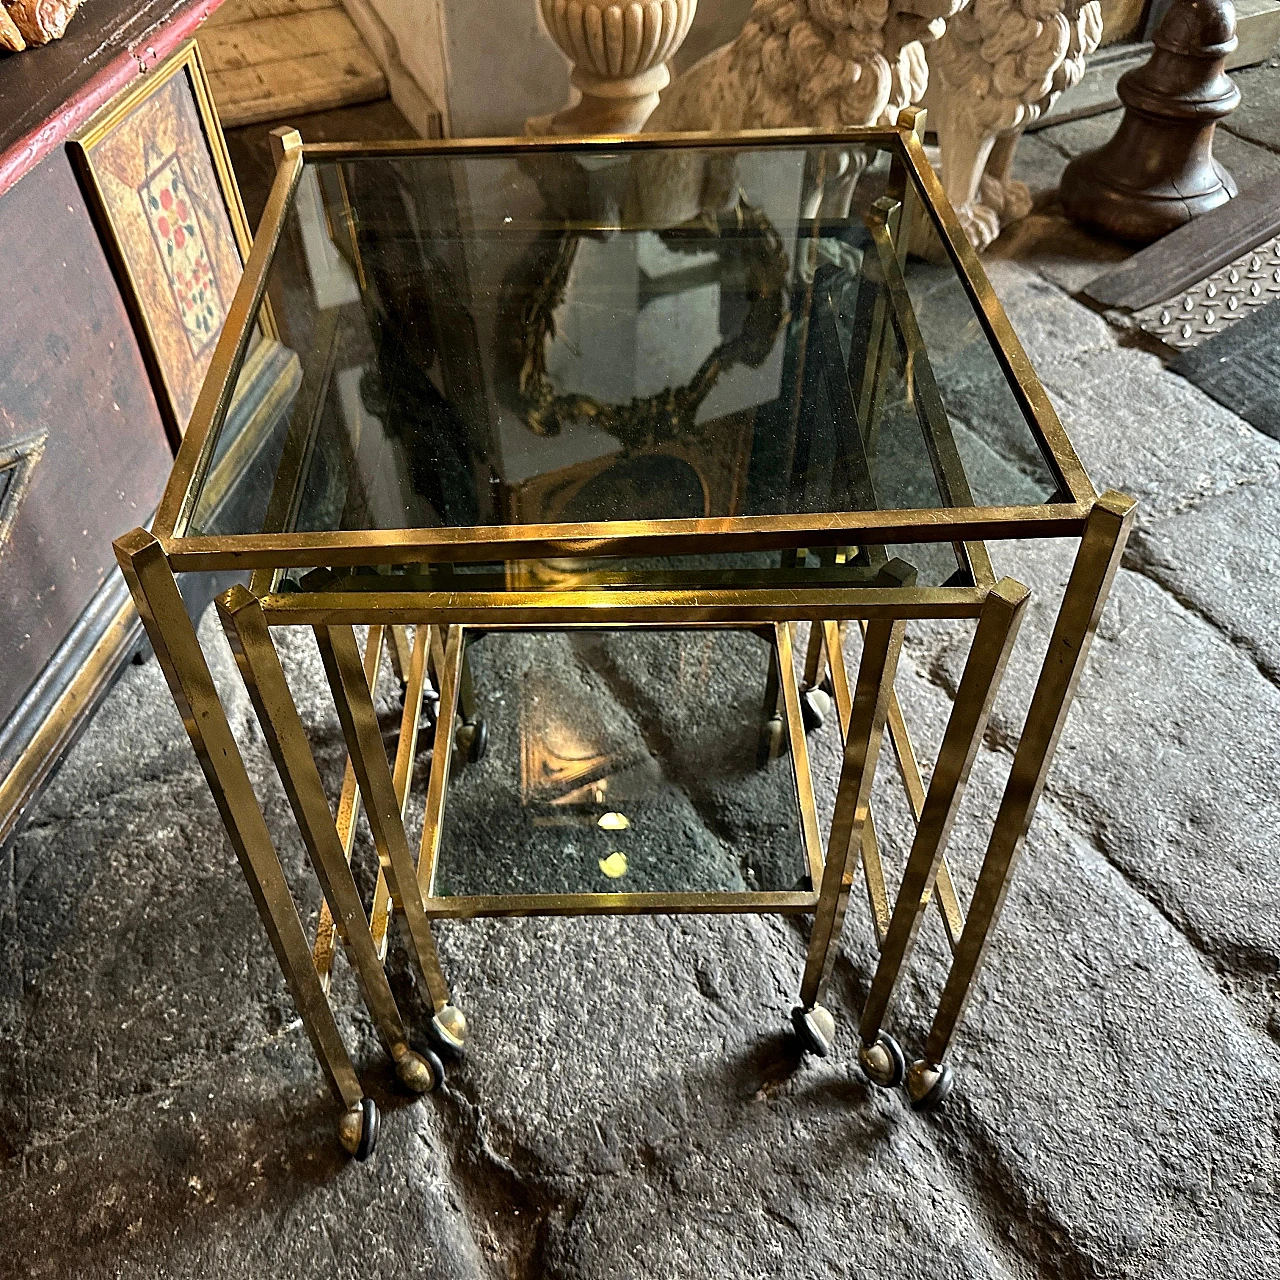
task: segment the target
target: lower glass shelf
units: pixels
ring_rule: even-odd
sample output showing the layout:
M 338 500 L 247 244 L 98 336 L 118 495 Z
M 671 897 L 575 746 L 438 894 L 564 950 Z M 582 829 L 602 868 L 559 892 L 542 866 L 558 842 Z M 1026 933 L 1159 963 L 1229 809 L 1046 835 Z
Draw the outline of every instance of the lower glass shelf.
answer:
M 647 893 L 776 893 L 810 889 L 794 757 L 787 748 L 786 715 L 766 703 L 774 650 L 772 634 L 705 628 L 685 631 L 619 630 L 471 634 L 467 648 L 478 714 L 486 721 L 489 745 L 481 761 L 463 764 L 455 751 L 430 897 Z M 770 737 L 782 754 L 765 755 Z

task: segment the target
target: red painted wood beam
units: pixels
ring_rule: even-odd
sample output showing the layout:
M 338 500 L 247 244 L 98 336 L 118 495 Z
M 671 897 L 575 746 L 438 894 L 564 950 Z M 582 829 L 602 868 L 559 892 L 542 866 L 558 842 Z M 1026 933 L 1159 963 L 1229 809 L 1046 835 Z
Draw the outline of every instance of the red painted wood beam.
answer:
M 67 97 L 56 110 L 0 153 L 0 196 L 84 124 L 120 91 L 148 72 L 195 32 L 201 24 L 224 0 L 195 0 L 175 13 L 171 10 L 147 31 L 125 44 L 121 50 Z M 38 56 L 45 50 L 37 49 L 14 55 L 11 59 Z M 93 0 L 76 16 L 83 18 Z M 2 75 L 10 58 L 6 58 L 0 65 Z M 103 53 L 101 46 L 94 55 Z

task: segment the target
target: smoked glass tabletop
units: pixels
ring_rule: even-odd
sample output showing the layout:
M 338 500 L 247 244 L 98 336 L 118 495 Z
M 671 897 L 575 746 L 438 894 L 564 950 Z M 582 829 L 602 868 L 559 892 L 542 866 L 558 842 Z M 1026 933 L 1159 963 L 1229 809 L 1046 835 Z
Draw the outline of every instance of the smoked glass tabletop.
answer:
M 914 177 L 884 142 L 843 146 L 779 145 L 390 154 L 306 161 L 269 271 L 267 294 L 195 480 L 188 536 L 511 527 L 1040 505 L 1062 499 L 1049 451 L 1016 394 L 972 294 L 939 243 Z M 856 545 L 807 554 L 802 547 L 730 556 L 711 546 L 698 562 L 749 583 L 807 571 L 836 580 L 866 580 L 897 560 L 922 585 L 964 580 L 963 551 L 944 546 L 868 547 Z M 904 189 L 916 215 L 909 253 L 899 227 Z M 646 571 L 675 573 L 692 560 L 645 560 Z M 556 565 L 538 561 L 527 581 L 558 581 Z M 449 571 L 496 574 L 496 564 Z

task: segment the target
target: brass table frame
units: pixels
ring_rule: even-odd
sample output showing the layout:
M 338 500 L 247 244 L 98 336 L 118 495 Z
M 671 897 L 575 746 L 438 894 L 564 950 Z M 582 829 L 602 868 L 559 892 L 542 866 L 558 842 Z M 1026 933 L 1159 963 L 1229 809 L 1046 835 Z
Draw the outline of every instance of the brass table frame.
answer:
M 422 1092 L 440 1082 L 443 1068 L 432 1050 L 413 1049 L 383 968 L 392 917 L 399 915 L 434 1009 L 435 1046 L 461 1052 L 467 1024 L 450 997 L 432 939 L 430 920 L 495 915 L 766 911 L 814 916 L 794 1023 L 807 1049 L 827 1052 L 834 1024 L 821 1004 L 857 871 L 864 874 L 880 956 L 859 1026 L 861 1063 L 876 1084 L 902 1083 L 905 1063 L 883 1023 L 930 898 L 937 900 L 952 953 L 949 973 L 920 1057 L 904 1075 L 914 1105 L 940 1103 L 952 1086 L 946 1056 L 996 923 L 1132 522 L 1134 501 L 1118 493 L 1096 494 L 948 205 L 921 147 L 923 113 L 905 113 L 899 129 L 550 140 L 532 139 L 306 146 L 292 130 L 276 134 L 278 171 L 255 243 L 152 531 L 135 530 L 115 543 L 120 562 L 325 1075 L 343 1109 L 338 1131 L 346 1149 L 363 1158 L 373 1149 L 378 1121 L 341 1038 L 327 995 L 337 936 L 342 940 L 378 1034 L 406 1086 Z M 1058 483 L 1057 501 L 1026 507 L 974 507 L 948 429 L 930 442 L 945 508 L 814 515 L 377 531 L 198 536 L 189 532 L 195 501 L 267 281 L 268 272 L 305 160 L 574 148 L 615 151 L 670 146 L 729 147 L 771 142 L 847 147 L 862 140 L 895 147 L 890 195 L 868 219 L 889 294 L 906 293 L 898 274 L 919 191 Z M 459 699 L 466 699 L 465 631 L 637 627 L 718 627 L 757 630 L 774 642 L 775 678 L 768 693 L 786 722 L 813 889 L 790 892 L 434 897 L 433 878 Z M 602 585 L 550 590 L 369 589 L 277 590 L 283 570 L 646 554 L 951 542 L 972 573 L 972 586 L 921 587 L 878 580 L 856 586 Z M 967 913 L 963 912 L 945 861 L 945 847 L 1029 593 L 1023 585 L 993 576 L 984 539 L 1079 537 L 1079 547 Z M 219 611 L 325 899 L 315 942 L 307 939 L 259 803 L 180 595 L 177 573 L 251 570 L 252 580 L 217 599 Z M 923 783 L 892 682 L 909 619 L 974 618 L 976 633 L 928 788 Z M 335 818 L 270 634 L 281 626 L 313 627 L 350 756 Z M 829 678 L 845 749 L 832 827 L 821 847 L 792 652 L 792 626 L 811 622 L 803 688 Z M 886 729 L 917 825 L 897 899 L 890 907 L 869 800 Z M 412 855 L 403 820 L 424 688 L 432 677 L 440 702 L 420 850 Z M 371 699 L 382 654 L 388 643 L 407 687 L 400 739 L 393 763 L 386 756 Z M 359 804 L 366 812 L 381 866 L 370 912 L 366 912 L 349 864 Z M 852 682 L 845 668 L 839 628 L 850 619 L 863 628 L 862 657 Z M 920 358 L 914 388 L 930 418 L 942 405 L 925 358 Z M 892 318 L 905 349 L 924 351 L 908 306 Z M 370 627 L 363 657 L 352 628 Z M 859 394 L 875 399 L 875 374 Z

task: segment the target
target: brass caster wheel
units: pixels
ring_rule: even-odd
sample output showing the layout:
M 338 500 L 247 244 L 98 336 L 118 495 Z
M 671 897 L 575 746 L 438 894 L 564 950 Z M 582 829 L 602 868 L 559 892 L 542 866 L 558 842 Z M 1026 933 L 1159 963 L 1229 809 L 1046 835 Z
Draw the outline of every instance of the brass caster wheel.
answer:
M 380 1116 L 378 1108 L 372 1098 L 366 1096 L 354 1107 L 344 1113 L 338 1121 L 338 1137 L 344 1149 L 357 1160 L 363 1162 L 371 1157 L 377 1145 L 380 1127 Z
M 421 1094 L 430 1092 L 440 1087 L 445 1081 L 445 1068 L 438 1055 L 430 1050 L 419 1052 L 401 1044 L 394 1052 L 396 1070 L 401 1083 L 413 1092 Z
M 801 717 L 806 733 L 812 732 L 824 725 L 831 712 L 832 701 L 830 695 L 819 687 L 803 691 L 800 700 Z
M 907 1075 L 907 1090 L 912 1109 L 919 1112 L 931 1112 L 941 1107 L 953 1091 L 955 1082 L 954 1074 L 950 1066 L 944 1063 L 932 1064 L 921 1059 L 912 1064 Z
M 835 1026 L 833 1015 L 820 1004 L 816 1004 L 808 1010 L 801 1006 L 796 1006 L 792 1011 L 792 1022 L 803 1051 L 818 1057 L 828 1057 L 834 1044 Z
M 763 769 L 769 760 L 782 754 L 786 748 L 785 722 L 780 715 L 776 715 L 767 720 L 762 730 L 757 757 L 757 766 Z
M 906 1065 L 903 1051 L 894 1038 L 881 1030 L 872 1044 L 863 1044 L 859 1050 L 859 1063 L 869 1081 L 880 1088 L 889 1089 L 896 1088 L 902 1084 L 906 1074 Z
M 461 1010 L 452 1005 L 447 1005 L 434 1015 L 430 1027 L 430 1032 L 432 1040 L 443 1055 L 459 1061 L 464 1058 L 467 1035 L 467 1021 Z
M 487 724 L 483 718 L 477 718 L 475 721 L 461 723 L 456 732 L 455 747 L 470 763 L 478 763 L 484 756 L 487 749 L 488 735 Z

